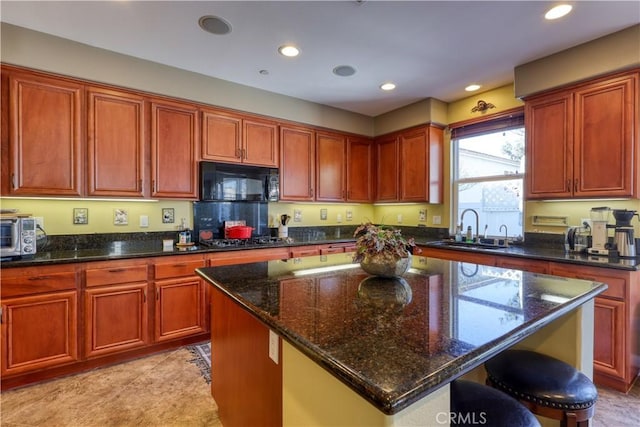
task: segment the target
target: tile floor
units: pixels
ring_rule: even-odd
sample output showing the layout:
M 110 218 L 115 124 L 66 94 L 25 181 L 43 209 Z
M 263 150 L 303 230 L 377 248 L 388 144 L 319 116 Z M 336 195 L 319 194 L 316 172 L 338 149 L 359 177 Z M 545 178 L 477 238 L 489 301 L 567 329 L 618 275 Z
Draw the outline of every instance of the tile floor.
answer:
M 127 426 L 172 427 L 194 427 L 198 426 L 221 427 L 215 402 L 211 396 L 210 387 L 201 375 L 198 367 L 190 361 L 195 357 L 185 347 L 129 362 L 31 386 L 3 392 L 0 398 L 0 426 L 5 427 L 31 427 L 35 426 L 58 427 L 123 427 Z
M 129 362 L 31 386 L 5 392 L 0 397 L 0 427 L 127 427 L 131 426 L 154 427 L 223 427 L 218 418 L 216 405 L 210 394 L 210 387 L 202 376 L 199 367 L 190 361 L 195 357 L 186 347 Z M 640 380 L 627 395 L 601 388 L 599 402 L 593 422 L 593 427 L 609 427 L 640 426 Z

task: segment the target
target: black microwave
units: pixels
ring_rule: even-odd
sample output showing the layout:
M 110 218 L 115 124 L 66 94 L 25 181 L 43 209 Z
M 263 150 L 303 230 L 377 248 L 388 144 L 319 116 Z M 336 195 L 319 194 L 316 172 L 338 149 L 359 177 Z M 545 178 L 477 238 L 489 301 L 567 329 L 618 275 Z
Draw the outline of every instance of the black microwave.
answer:
M 279 176 L 278 169 L 263 167 L 213 162 L 200 162 L 200 201 L 279 201 Z

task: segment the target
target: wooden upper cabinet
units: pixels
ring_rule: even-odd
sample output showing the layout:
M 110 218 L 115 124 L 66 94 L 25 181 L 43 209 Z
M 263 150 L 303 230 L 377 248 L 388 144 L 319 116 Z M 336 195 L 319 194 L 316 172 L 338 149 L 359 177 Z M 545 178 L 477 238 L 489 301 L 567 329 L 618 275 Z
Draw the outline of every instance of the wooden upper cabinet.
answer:
M 399 201 L 398 165 L 399 155 L 398 149 L 399 143 L 396 135 L 392 135 L 376 140 L 376 201 Z
M 316 194 L 315 199 L 318 201 L 344 201 L 346 198 L 346 139 L 343 135 L 321 132 L 316 132 Z
M 574 178 L 574 195 L 588 197 L 626 197 L 638 194 L 638 145 L 638 117 L 637 113 L 638 103 L 637 89 L 638 85 L 638 73 L 584 86 L 575 92 Z
M 88 106 L 87 110 L 88 194 L 94 196 L 110 196 L 141 197 L 145 195 L 144 189 L 145 149 L 147 142 L 145 128 L 145 103 L 142 97 L 132 93 L 89 87 L 87 91 Z
M 280 126 L 280 200 L 286 201 L 314 201 L 315 154 L 315 144 L 314 131 L 308 128 L 289 126 Z
M 78 196 L 82 195 L 82 128 L 83 86 L 68 80 L 50 78 L 27 72 L 11 72 L 8 79 L 9 89 L 8 99 L 9 115 L 9 167 L 7 179 L 9 180 L 9 195 L 47 195 Z
M 383 201 L 422 202 L 437 203 L 442 203 L 443 139 L 443 132 L 441 128 L 433 125 L 427 125 L 409 129 L 385 136 L 376 141 L 377 151 L 377 172 L 376 176 L 377 188 L 376 201 Z
M 196 106 L 190 104 L 153 100 L 151 104 L 151 162 L 152 182 L 151 197 L 185 199 L 198 199 L 198 168 L 199 118 L 199 114 Z
M 242 163 L 270 167 L 277 167 L 279 162 L 278 128 L 276 122 L 245 117 L 217 110 L 204 109 L 202 120 L 202 159 L 230 163 Z
M 254 165 L 277 168 L 279 165 L 279 154 L 278 131 L 277 123 L 265 120 L 253 119 L 244 118 L 243 123 L 243 163 Z
M 525 103 L 526 155 L 526 180 L 527 198 L 531 199 L 542 198 L 564 198 L 572 196 L 573 169 L 573 109 L 572 94 L 568 92 L 538 98 Z
M 348 137 L 347 142 L 347 201 L 368 203 L 373 201 L 373 184 L 374 180 L 373 167 L 374 146 L 372 140 L 364 138 Z
M 202 121 L 202 159 L 206 160 L 237 163 L 241 163 L 242 135 L 242 122 L 240 118 L 236 116 L 214 110 L 203 110 Z
M 638 197 L 640 185 L 638 152 L 639 148 L 637 119 L 638 109 L 638 73 L 634 72 L 602 79 L 562 91 L 530 98 L 525 101 L 525 121 L 527 148 L 526 199 L 629 197 Z

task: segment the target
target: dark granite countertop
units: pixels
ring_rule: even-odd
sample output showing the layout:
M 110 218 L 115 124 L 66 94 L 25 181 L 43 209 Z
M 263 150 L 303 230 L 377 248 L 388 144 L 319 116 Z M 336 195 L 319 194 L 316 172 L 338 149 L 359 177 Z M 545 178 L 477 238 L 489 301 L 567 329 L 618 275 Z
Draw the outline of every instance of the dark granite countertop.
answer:
M 520 258 L 533 259 L 566 263 L 570 264 L 583 265 L 628 270 L 638 270 L 640 267 L 640 257 L 626 258 L 599 256 L 578 253 L 566 252 L 562 249 L 551 248 L 520 245 L 512 245 L 506 248 L 478 247 L 465 247 L 442 244 L 440 240 L 424 239 L 420 240 L 416 239 L 416 244 L 424 246 L 447 250 L 480 253 L 499 256 L 508 256 Z
M 59 264 L 120 259 L 231 251 L 277 247 L 290 247 L 326 244 L 341 244 L 353 242 L 352 232 L 342 232 L 343 238 L 337 238 L 335 233 L 299 233 L 294 239 L 268 246 L 260 245 L 217 248 L 202 247 L 197 245 L 187 248 L 175 248 L 170 251 L 163 251 L 162 240 L 157 238 L 143 239 L 125 238 L 121 235 L 122 240 L 110 241 L 102 239 L 94 241 L 89 245 L 69 245 L 39 251 L 34 257 L 0 262 L 0 268 L 24 267 L 51 264 Z M 469 248 L 442 245 L 437 237 L 416 234 L 415 244 L 449 250 L 482 253 L 531 259 L 535 259 L 626 270 L 640 270 L 640 256 L 632 259 L 600 257 L 566 252 L 555 245 L 512 245 L 507 248 L 494 249 L 490 248 Z M 420 227 L 415 227 L 406 232 L 407 236 L 423 231 Z
M 482 363 L 504 349 L 520 341 L 564 314 L 570 312 L 606 289 L 604 284 L 479 265 L 470 271 L 464 270 L 468 265 L 432 258 L 414 257 L 414 267 L 402 279 L 381 284 L 362 271 L 358 265 L 350 264 L 344 255 L 328 255 L 326 263 L 319 262 L 319 257 L 304 258 L 298 263 L 275 261 L 235 266 L 197 269 L 198 274 L 224 293 L 306 355 L 386 414 L 394 414 Z M 328 271 L 308 270 L 319 265 L 329 266 Z

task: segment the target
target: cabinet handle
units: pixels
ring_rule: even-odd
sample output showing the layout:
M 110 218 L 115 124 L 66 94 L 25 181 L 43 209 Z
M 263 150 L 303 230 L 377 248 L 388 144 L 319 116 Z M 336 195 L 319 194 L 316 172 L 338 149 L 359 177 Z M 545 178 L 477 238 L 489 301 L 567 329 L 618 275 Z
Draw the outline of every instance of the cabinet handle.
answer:
M 242 156 L 241 149 L 237 148 L 236 151 L 236 156 L 237 158 L 241 158 Z
M 171 267 L 177 268 L 180 268 L 188 266 L 187 265 L 183 263 L 181 264 L 175 264 Z
M 243 159 L 247 159 L 246 150 L 247 149 L 242 149 L 242 155 Z
M 156 181 L 154 180 L 152 180 L 152 190 L 155 194 L 156 190 Z
M 571 192 L 571 180 L 569 179 L 567 179 L 566 184 L 566 190 L 567 192 Z
M 310 188 L 310 196 L 313 197 L 314 195 L 314 189 L 312 188 Z
M 143 187 L 143 181 L 141 178 L 139 181 L 139 186 L 138 190 L 141 190 Z
M 16 183 L 15 177 L 15 173 L 12 173 L 11 176 L 11 181 L 13 189 L 16 189 L 17 188 Z
M 147 301 L 147 293 L 145 289 L 143 292 L 143 303 L 146 303 Z
M 110 273 L 121 273 L 126 271 L 126 269 L 122 268 L 119 268 L 115 269 L 111 269 L 107 271 Z
M 4 324 L 5 323 L 4 320 L 4 311 L 3 307 L 0 307 L 0 324 Z
M 159 301 L 159 293 L 157 288 L 155 291 L 156 302 L 157 301 Z
M 44 276 L 39 276 L 29 277 L 28 280 L 32 281 L 36 281 L 47 280 L 51 279 L 51 276 L 43 275 Z
M 574 188 L 574 192 L 578 192 L 579 183 L 579 179 L 576 179 L 575 181 Z

